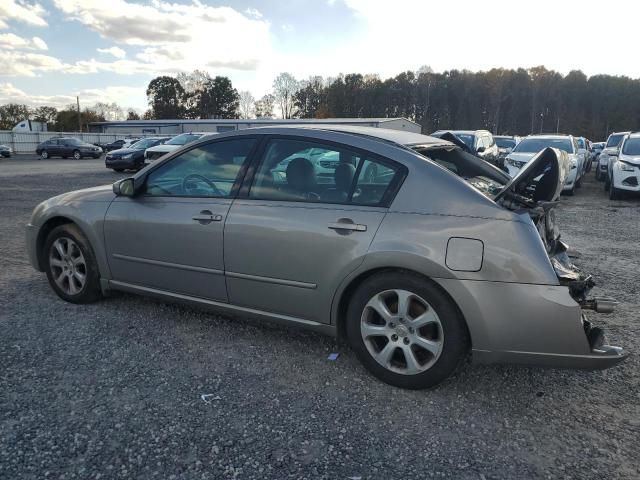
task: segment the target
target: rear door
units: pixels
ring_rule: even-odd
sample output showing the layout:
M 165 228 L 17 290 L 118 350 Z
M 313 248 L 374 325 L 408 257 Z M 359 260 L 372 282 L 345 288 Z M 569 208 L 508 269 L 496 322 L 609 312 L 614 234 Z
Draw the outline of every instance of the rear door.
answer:
M 328 323 L 333 295 L 339 282 L 361 263 L 394 195 L 402 181 L 405 170 L 401 165 L 368 153 L 303 137 L 271 137 L 264 147 L 252 178 L 246 178 L 242 196 L 235 200 L 229 212 L 225 226 L 224 253 L 229 301 L 233 304 L 306 320 Z
M 120 283 L 218 301 L 228 301 L 224 275 L 223 242 L 224 224 L 233 198 L 238 190 L 247 165 L 249 155 L 256 141 L 254 137 L 243 136 L 225 139 L 197 146 L 159 165 L 148 174 L 143 193 L 135 197 L 117 197 L 110 206 L 105 217 L 104 232 L 109 264 L 113 280 Z

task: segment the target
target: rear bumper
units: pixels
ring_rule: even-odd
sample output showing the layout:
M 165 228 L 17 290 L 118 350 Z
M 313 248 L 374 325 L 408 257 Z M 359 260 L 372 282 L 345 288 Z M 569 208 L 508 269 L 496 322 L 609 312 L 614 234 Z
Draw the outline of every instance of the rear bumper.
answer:
M 621 348 L 604 344 L 601 337 L 597 343 L 590 334 L 593 328 L 582 312 L 581 308 L 570 295 L 567 287 L 562 286 L 507 283 L 443 279 L 437 281 L 455 298 L 466 320 L 471 335 L 474 363 L 514 363 L 562 368 L 602 369 L 611 367 L 623 361 L 626 355 Z

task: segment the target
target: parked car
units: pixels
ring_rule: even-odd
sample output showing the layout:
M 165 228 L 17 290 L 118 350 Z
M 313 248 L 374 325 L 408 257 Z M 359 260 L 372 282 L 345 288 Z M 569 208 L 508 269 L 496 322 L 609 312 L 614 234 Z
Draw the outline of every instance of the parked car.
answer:
M 609 191 L 609 178 L 608 174 L 609 170 L 609 156 L 617 157 L 619 146 L 625 136 L 632 132 L 626 132 L 615 132 L 609 135 L 605 147 L 600 154 L 598 161 L 598 166 L 596 174 L 596 179 L 605 181 L 605 191 Z
M 117 172 L 121 172 L 125 170 L 141 170 L 145 165 L 145 151 L 146 149 L 160 144 L 170 139 L 170 137 L 147 137 L 132 144 L 128 147 L 108 152 L 105 158 L 105 164 L 106 168 L 112 169 Z
M 524 138 L 505 159 L 505 164 L 511 177 L 515 177 L 522 168 L 539 152 L 547 148 L 556 148 L 565 152 L 568 154 L 569 168 L 568 174 L 565 180 L 563 191 L 571 195 L 575 193 L 575 188 L 580 186 L 581 178 L 584 172 L 583 167 L 584 157 L 578 154 L 578 147 L 574 138 L 570 135 L 531 135 Z
M 520 137 L 514 136 L 506 136 L 503 135 L 499 136 L 493 136 L 494 139 L 498 148 L 498 154 L 499 158 L 505 158 L 515 147 L 520 140 Z
M 11 157 L 12 151 L 11 147 L 10 147 L 6 145 L 0 145 L 0 156 L 7 158 Z
M 46 272 L 51 287 L 62 300 L 88 304 L 112 289 L 133 292 L 312 329 L 345 337 L 365 367 L 381 380 L 404 388 L 432 387 L 450 375 L 471 350 L 474 362 L 514 362 L 562 367 L 607 368 L 626 358 L 621 348 L 607 345 L 602 330 L 588 322 L 583 310 L 611 312 L 612 300 L 588 297 L 594 281 L 572 265 L 554 219 L 553 209 L 569 167 L 566 153 L 546 147 L 511 179 L 507 174 L 449 142 L 411 132 L 362 127 L 334 126 L 308 128 L 279 126 L 241 130 L 204 138 L 178 149 L 134 175 L 107 186 L 81 190 L 46 200 L 35 208 L 26 233 L 28 255 L 35 269 Z M 337 153 L 333 182 L 318 183 L 312 163 L 304 157 L 289 159 L 284 177 L 272 175 L 284 160 L 312 148 Z M 375 164 L 376 176 L 364 174 Z
M 606 142 L 593 142 L 591 146 L 592 161 L 593 161 L 597 162 L 601 153 L 605 146 Z M 597 167 L 596 169 L 596 176 L 597 174 Z
M 213 132 L 188 132 L 175 136 L 163 144 L 161 144 L 148 148 L 145 152 L 145 158 L 150 161 L 156 160 L 164 155 L 181 147 L 182 146 L 197 140 L 206 135 L 213 135 Z
M 104 151 L 108 152 L 113 150 L 117 150 L 123 148 L 124 148 L 124 146 L 127 141 L 124 139 L 119 139 L 112 142 L 103 145 L 103 147 Z
M 640 133 L 632 133 L 624 137 L 622 141 L 617 156 L 609 155 L 609 173 L 608 171 L 609 198 L 613 200 L 620 198 L 624 192 L 640 192 Z
M 454 135 L 464 143 L 468 148 L 470 152 L 495 165 L 498 165 L 499 150 L 492 134 L 486 130 L 438 130 L 431 135 L 440 138 L 443 134 L 450 133 Z
M 53 138 L 39 144 L 36 149 L 36 153 L 43 159 L 56 156 L 64 158 L 72 157 L 76 159 L 80 159 L 86 157 L 99 158 L 103 152 L 101 148 L 73 137 L 60 137 Z
M 582 157 L 582 165 L 583 173 L 589 172 L 591 163 L 590 159 L 589 146 L 589 141 L 584 137 L 575 137 L 576 142 L 578 149 L 578 155 Z

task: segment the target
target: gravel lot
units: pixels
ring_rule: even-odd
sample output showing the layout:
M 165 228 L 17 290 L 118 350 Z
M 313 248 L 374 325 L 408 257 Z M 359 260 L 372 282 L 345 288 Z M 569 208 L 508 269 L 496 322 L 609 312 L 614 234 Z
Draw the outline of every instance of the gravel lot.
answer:
M 638 355 L 632 355 L 623 365 L 607 371 L 590 372 L 503 366 L 468 366 L 440 387 L 430 391 L 403 391 L 378 382 L 364 371 L 348 348 L 317 334 L 280 328 L 123 294 L 89 306 L 74 306 L 57 299 L 43 275 L 31 270 L 24 251 L 23 227 L 36 203 L 65 191 L 112 182 L 122 176 L 104 169 L 103 160 L 38 160 L 23 155 L 0 163 L 0 478 L 184 478 L 371 479 L 416 478 L 497 479 L 510 478 L 640 478 L 640 380 Z M 640 198 L 611 202 L 592 173 L 575 197 L 563 197 L 559 215 L 564 238 L 577 251 L 576 263 L 596 276 L 596 293 L 616 297 L 621 303 L 613 315 L 597 315 L 596 323 L 606 326 L 610 341 L 633 353 L 640 351 L 639 277 L 640 267 Z M 330 352 L 340 352 L 337 362 L 326 360 Z

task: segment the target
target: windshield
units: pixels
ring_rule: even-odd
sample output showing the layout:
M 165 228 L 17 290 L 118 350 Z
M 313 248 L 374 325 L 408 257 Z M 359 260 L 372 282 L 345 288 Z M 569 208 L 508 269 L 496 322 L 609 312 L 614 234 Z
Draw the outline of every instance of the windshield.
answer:
M 466 134 L 460 133 L 450 132 L 452 133 L 462 141 L 471 149 L 473 149 L 474 139 L 474 135 L 470 134 Z
M 608 139 L 606 145 L 607 148 L 612 147 L 618 147 L 620 144 L 625 135 L 626 134 L 612 134 Z
M 143 139 L 136 142 L 130 146 L 131 149 L 140 150 L 142 150 L 148 148 L 157 144 L 159 140 L 155 139 Z
M 512 152 L 527 153 L 536 153 L 548 147 L 556 148 L 564 151 L 568 153 L 574 153 L 572 143 L 569 138 L 542 138 L 530 137 L 522 140 L 515 148 Z
M 634 156 L 640 156 L 640 137 L 634 137 L 632 138 L 628 138 L 624 143 L 622 149 L 622 154 Z
M 512 139 L 508 138 L 504 138 L 494 137 L 497 145 L 500 148 L 511 148 L 515 147 L 516 142 Z
M 184 145 L 200 138 L 202 135 L 185 133 L 177 136 L 165 143 L 167 145 Z

